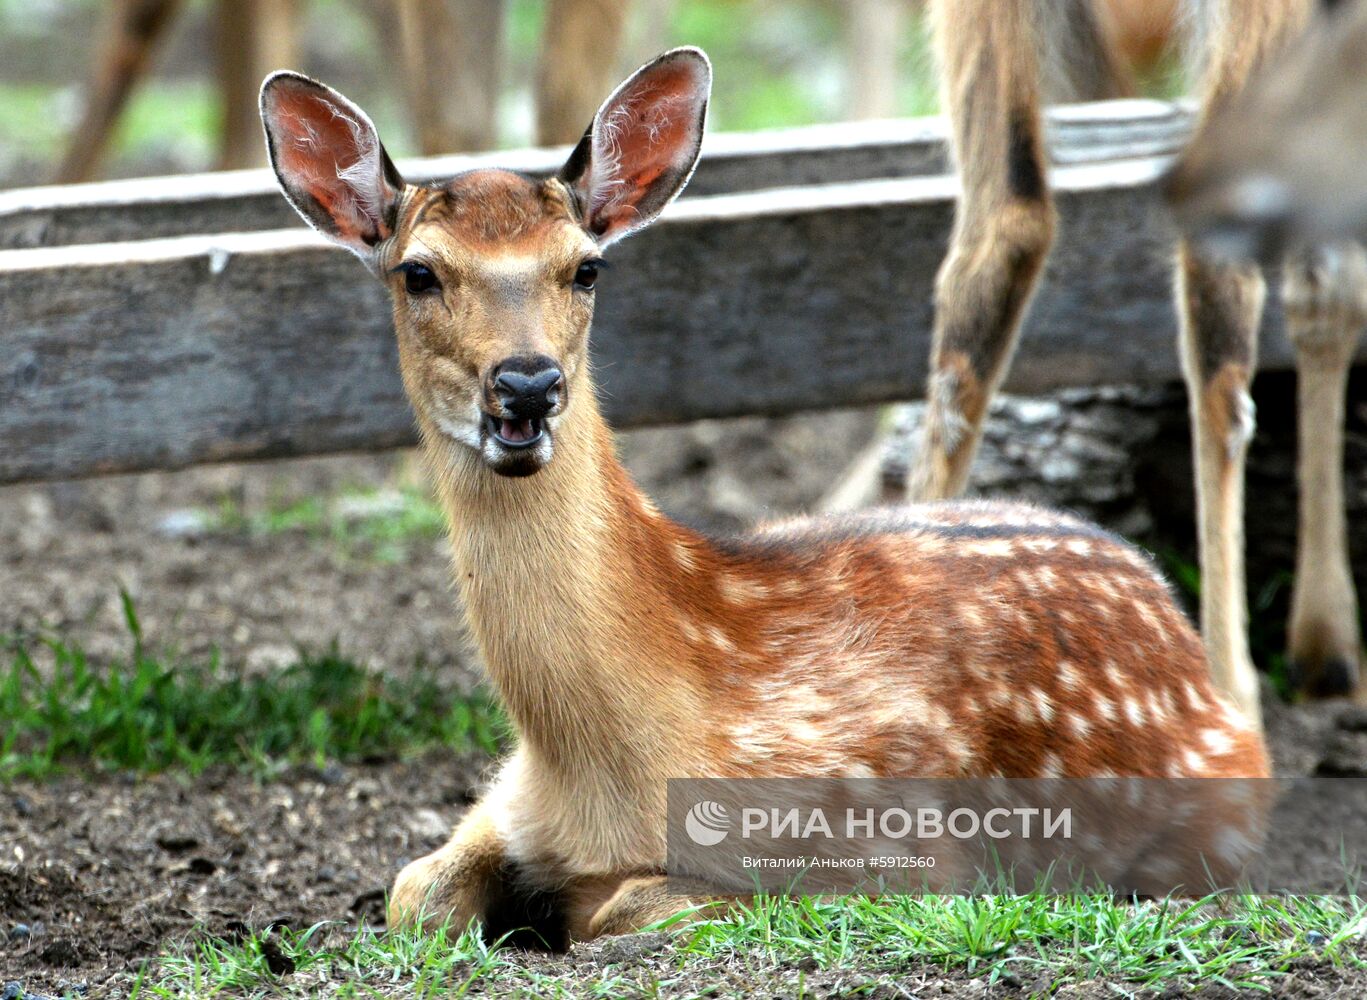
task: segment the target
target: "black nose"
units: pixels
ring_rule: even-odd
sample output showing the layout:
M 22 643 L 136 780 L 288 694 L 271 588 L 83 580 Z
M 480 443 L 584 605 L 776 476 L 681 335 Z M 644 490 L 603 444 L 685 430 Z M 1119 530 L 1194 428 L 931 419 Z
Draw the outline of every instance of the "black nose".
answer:
M 512 370 L 501 371 L 494 379 L 494 391 L 509 414 L 518 419 L 534 419 L 542 417 L 558 404 L 562 385 L 562 372 L 554 366 L 547 366 L 531 372 Z

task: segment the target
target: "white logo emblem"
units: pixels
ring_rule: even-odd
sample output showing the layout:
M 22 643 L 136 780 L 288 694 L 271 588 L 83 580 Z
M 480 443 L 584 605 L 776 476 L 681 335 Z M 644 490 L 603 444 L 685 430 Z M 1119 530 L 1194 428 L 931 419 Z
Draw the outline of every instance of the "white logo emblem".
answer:
M 725 806 L 713 801 L 701 801 L 694 805 L 687 814 L 685 822 L 686 831 L 695 844 L 708 847 L 717 845 L 728 836 L 731 821 Z

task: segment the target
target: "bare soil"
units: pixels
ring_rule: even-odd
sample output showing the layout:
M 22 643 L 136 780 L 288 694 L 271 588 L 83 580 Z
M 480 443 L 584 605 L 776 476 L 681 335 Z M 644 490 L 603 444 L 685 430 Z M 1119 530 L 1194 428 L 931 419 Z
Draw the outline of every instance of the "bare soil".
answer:
M 446 759 L 300 771 L 263 785 L 223 768 L 191 780 L 181 776 L 75 778 L 10 786 L 0 798 L 0 928 L 0 970 L 30 990 L 59 990 L 64 982 L 110 987 L 106 995 L 118 996 L 127 976 L 174 941 L 193 932 L 225 936 L 276 926 L 303 929 L 323 920 L 383 922 L 382 899 L 397 862 L 429 852 L 444 840 L 476 784 L 478 761 Z
M 197 468 L 188 471 L 0 488 L 0 632 L 52 628 L 100 659 L 125 653 L 130 643 L 119 600 L 120 587 L 131 593 L 150 642 L 197 658 L 219 651 L 226 662 L 260 670 L 292 659 L 297 645 L 319 650 L 335 642 L 344 655 L 381 671 L 404 671 L 418 658 L 449 672 L 453 684 L 476 682 L 450 583 L 448 550 L 442 538 L 413 540 L 397 562 L 368 558 L 366 551 L 300 530 L 260 534 L 196 530 L 191 515 L 230 504 L 244 517 L 280 509 L 305 499 L 425 482 L 415 455 L 391 453 Z M 817 418 L 712 422 L 681 428 L 644 430 L 621 435 L 622 456 L 644 487 L 670 513 L 705 530 L 724 532 L 815 506 L 849 461 L 873 436 L 874 416 L 867 411 L 836 411 Z

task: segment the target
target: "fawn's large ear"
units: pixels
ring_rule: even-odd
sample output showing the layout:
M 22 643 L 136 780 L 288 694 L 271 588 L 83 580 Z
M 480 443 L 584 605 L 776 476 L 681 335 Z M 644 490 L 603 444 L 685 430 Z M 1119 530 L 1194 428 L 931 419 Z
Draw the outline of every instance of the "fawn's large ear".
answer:
M 558 176 L 574 191 L 579 200 L 585 226 L 605 246 L 650 223 L 685 186 L 694 169 L 700 149 L 711 85 L 711 66 L 705 54 L 695 47 L 672 49 L 638 70 L 607 99 Z
M 271 164 L 287 199 L 311 227 L 373 264 L 373 247 L 393 234 L 396 209 L 405 184 L 383 147 L 373 123 L 361 109 L 338 92 L 299 74 L 280 70 L 264 80 L 260 97 L 260 108 Z

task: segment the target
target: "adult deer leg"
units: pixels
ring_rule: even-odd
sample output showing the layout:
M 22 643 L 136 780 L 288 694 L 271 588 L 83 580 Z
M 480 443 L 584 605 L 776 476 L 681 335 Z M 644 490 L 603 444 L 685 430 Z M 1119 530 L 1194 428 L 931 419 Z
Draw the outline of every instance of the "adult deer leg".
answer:
M 1295 347 L 1298 373 L 1298 428 L 1299 538 L 1290 627 L 1289 657 L 1299 683 L 1314 695 L 1346 694 L 1357 688 L 1359 673 L 1358 607 L 1349 563 L 1343 485 L 1344 396 L 1353 354 L 1367 317 L 1367 257 L 1360 246 L 1351 244 L 1297 253 L 1287 261 L 1283 287 L 1288 332 Z
M 931 12 L 942 69 L 943 104 L 948 110 L 963 189 L 949 251 L 937 280 L 935 321 L 923 441 L 908 480 L 908 494 L 917 500 L 954 496 L 964 488 L 990 398 L 1005 371 L 1021 323 L 1053 239 L 1055 215 L 1046 180 L 1040 118 L 1041 82 L 1040 49 L 1051 55 L 1050 77 L 1062 88 L 1082 97 L 1114 96 L 1127 88 L 1106 48 L 1104 33 L 1085 3 L 1035 4 L 1029 0 L 937 0 Z
M 1243 490 L 1246 450 L 1253 431 L 1253 407 L 1247 390 L 1256 365 L 1256 338 L 1265 299 L 1265 281 L 1254 266 L 1217 263 L 1204 258 L 1194 246 L 1184 243 L 1179 250 L 1177 290 L 1182 363 L 1189 394 L 1197 484 L 1199 549 L 1202 570 L 1201 621 L 1203 637 L 1216 684 L 1253 719 L 1258 721 L 1259 685 L 1248 649 L 1246 582 L 1244 563 Z M 1207 114 L 1237 93 L 1257 63 L 1303 25 L 1309 7 L 1304 0 L 1227 0 L 1212 6 L 1211 43 L 1205 87 L 1205 107 Z
M 1243 527 L 1243 492 L 1246 449 L 1254 428 L 1253 404 L 1247 390 L 1256 364 L 1256 338 L 1265 300 L 1265 282 L 1256 267 L 1210 263 L 1185 244 L 1179 250 L 1178 279 L 1181 354 L 1190 403 L 1198 508 L 1198 539 L 1202 573 L 1201 606 L 1202 632 L 1215 681 L 1251 718 L 1258 718 L 1258 682 L 1248 650 Z

